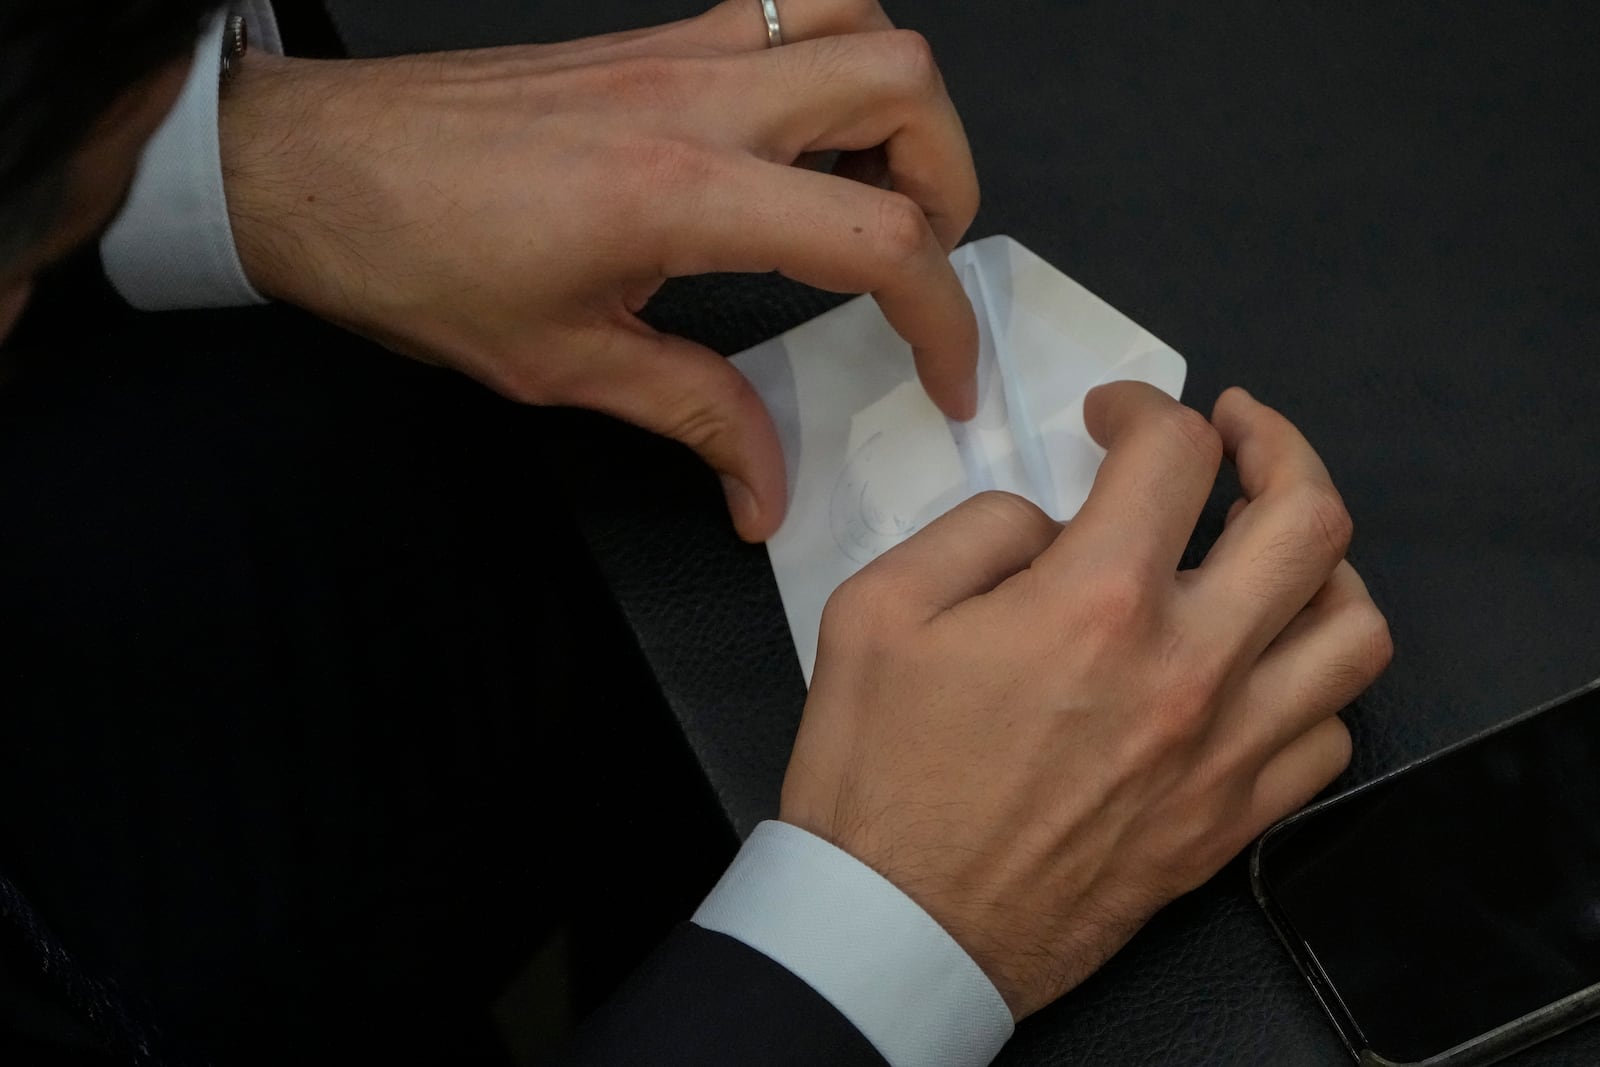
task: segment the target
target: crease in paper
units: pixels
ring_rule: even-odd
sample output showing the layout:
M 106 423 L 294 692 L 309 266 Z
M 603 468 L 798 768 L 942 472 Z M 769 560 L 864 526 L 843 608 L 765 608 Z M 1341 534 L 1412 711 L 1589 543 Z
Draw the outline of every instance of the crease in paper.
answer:
M 751 381 L 772 413 L 784 451 L 790 493 L 786 519 L 767 546 L 802 670 L 810 685 L 822 608 L 835 588 L 867 563 L 975 493 L 996 488 L 1024 496 L 1061 521 L 1081 508 L 1104 453 L 1084 429 L 1082 406 L 1085 395 L 1102 381 L 1142 380 L 1178 397 L 1187 367 L 1176 352 L 1012 239 L 998 235 L 960 247 L 950 257 L 976 312 L 980 331 L 978 415 L 965 424 L 946 419 L 927 397 L 916 376 L 909 346 L 894 333 L 870 297 L 861 297 L 732 358 L 732 362 Z

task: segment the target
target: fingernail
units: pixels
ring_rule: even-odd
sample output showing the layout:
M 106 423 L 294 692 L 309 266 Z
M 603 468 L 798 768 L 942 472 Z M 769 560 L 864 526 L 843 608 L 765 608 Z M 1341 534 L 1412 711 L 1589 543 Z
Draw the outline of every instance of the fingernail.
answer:
M 960 421 L 968 421 L 975 417 L 977 413 L 979 400 L 979 386 L 977 380 L 974 376 L 966 381 L 960 392 L 958 398 L 959 417 Z
M 730 475 L 724 474 L 720 476 L 728 507 L 736 528 L 748 528 L 756 522 L 758 510 L 755 497 L 749 488 L 741 481 Z

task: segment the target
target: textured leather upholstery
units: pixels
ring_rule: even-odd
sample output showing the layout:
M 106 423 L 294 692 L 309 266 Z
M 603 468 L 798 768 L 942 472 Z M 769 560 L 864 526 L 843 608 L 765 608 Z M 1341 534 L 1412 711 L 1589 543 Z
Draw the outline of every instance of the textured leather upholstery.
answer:
M 929 35 L 967 122 L 987 200 L 972 235 L 1010 232 L 1189 358 L 1188 401 L 1205 409 L 1224 386 L 1239 382 L 1295 419 L 1322 451 L 1358 523 L 1354 559 L 1391 619 L 1399 653 L 1388 675 L 1348 715 L 1357 750 L 1344 784 L 1358 783 L 1600 675 L 1600 240 L 1593 56 L 1598 9 L 1585 3 L 1229 4 L 889 1 L 896 19 Z M 771 813 L 804 693 L 765 554 L 732 538 L 714 481 L 681 449 L 576 413 L 566 430 L 574 493 L 595 552 L 728 816 L 741 832 Z M 1254 905 L 1240 864 L 1163 913 L 1093 980 L 1021 1027 L 1004 1063 L 1333 1065 L 1348 1061 Z M 452 5 L 336 0 L 333 12 L 357 52 L 573 36 L 691 13 L 697 3 L 483 0 Z M 730 353 L 810 317 L 834 299 L 763 278 L 695 280 L 670 287 L 653 309 L 659 322 Z M 1600 1064 L 1600 1026 L 1588 1026 L 1513 1060 L 1519 1065 Z M 1221 491 L 1196 535 L 1197 552 L 1214 536 L 1230 493 Z M 1373 872 L 1374 893 L 1406 871 Z

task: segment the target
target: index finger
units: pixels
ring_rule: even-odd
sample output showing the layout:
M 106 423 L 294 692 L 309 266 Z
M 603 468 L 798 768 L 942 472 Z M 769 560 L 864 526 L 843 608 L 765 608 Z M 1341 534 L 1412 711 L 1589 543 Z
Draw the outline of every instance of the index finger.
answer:
M 833 292 L 872 293 L 887 320 L 911 346 L 919 377 L 933 402 L 949 417 L 966 420 L 976 413 L 977 322 L 974 310 L 947 256 L 919 205 L 903 195 L 796 168 L 744 157 L 703 185 L 716 194 L 715 206 L 673 203 L 679 209 L 663 220 L 661 243 L 667 275 L 676 277 L 720 271 L 755 272 L 778 271 L 795 280 Z
M 836 35 L 892 29 L 893 23 L 875 0 L 779 0 L 780 25 L 786 43 Z M 766 26 L 758 0 L 726 0 L 707 12 L 688 21 L 683 25 L 696 39 L 719 49 L 730 51 L 754 51 L 769 47 Z
M 1085 565 L 1124 565 L 1142 577 L 1173 577 L 1217 476 L 1223 452 L 1221 437 L 1204 417 L 1152 386 L 1136 381 L 1119 381 L 1095 388 L 1085 399 L 1085 426 L 1107 451 L 1086 502 L 1054 545 L 1039 557 L 1043 572 L 1075 573 Z
M 808 152 L 830 150 L 856 151 L 881 147 L 889 186 L 918 203 L 947 252 L 954 248 L 973 221 L 980 201 L 979 183 L 966 133 L 926 39 L 910 30 L 833 37 L 729 61 L 742 71 L 738 81 L 765 90 L 751 92 L 723 105 L 723 113 L 739 117 L 759 147 L 789 160 Z

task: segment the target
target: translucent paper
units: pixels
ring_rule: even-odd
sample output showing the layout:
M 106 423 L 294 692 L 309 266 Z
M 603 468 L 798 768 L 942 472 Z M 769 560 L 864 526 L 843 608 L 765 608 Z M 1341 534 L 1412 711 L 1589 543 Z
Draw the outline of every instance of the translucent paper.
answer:
M 1083 427 L 1082 400 L 1095 385 L 1112 380 L 1141 379 L 1177 397 L 1185 380 L 1186 364 L 1176 352 L 1012 239 L 998 235 L 958 248 L 951 258 L 979 318 L 979 414 L 965 425 L 946 419 L 927 397 L 916 376 L 909 346 L 896 335 L 870 297 L 859 298 L 732 358 L 762 396 L 778 427 L 787 466 L 790 506 L 768 549 L 803 672 L 810 683 L 822 607 L 835 588 L 867 563 L 975 493 L 996 488 L 1027 497 L 1057 519 L 1067 520 L 1082 506 L 1104 453 Z

